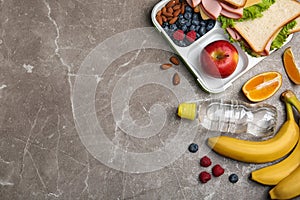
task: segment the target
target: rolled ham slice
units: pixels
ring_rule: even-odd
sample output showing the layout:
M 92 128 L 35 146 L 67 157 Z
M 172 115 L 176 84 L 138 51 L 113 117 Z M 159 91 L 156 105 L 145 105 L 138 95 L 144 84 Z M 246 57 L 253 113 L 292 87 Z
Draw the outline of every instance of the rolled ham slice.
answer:
M 201 3 L 201 0 L 186 0 L 186 1 L 190 7 L 191 6 L 193 8 L 194 8 Z
M 220 2 L 220 4 L 222 8 L 221 14 L 222 14 L 227 17 L 229 18 L 238 19 L 242 17 L 243 15 L 243 7 L 239 8 L 232 8 L 232 7 L 227 5 L 227 4 Z
M 224 9 L 222 9 L 220 14 L 226 17 L 233 19 L 239 19 L 243 16 L 235 13 L 233 13 L 228 11 Z
M 220 14 L 222 9 L 222 6 L 220 4 L 218 0 L 202 0 L 201 3 L 205 12 L 211 17 L 212 17 L 212 19 L 216 20 Z
M 232 28 L 228 28 L 230 27 L 226 28 L 226 30 L 231 37 L 235 40 L 240 40 L 241 38 L 240 34 Z

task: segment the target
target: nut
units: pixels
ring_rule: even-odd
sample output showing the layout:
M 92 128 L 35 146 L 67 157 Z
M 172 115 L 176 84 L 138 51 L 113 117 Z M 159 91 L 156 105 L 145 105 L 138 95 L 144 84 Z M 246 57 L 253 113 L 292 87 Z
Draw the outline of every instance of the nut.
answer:
M 170 62 L 174 64 L 175 65 L 179 65 L 180 62 L 178 58 L 174 56 L 173 56 L 171 57 L 170 58 Z
M 178 4 L 174 6 L 173 9 L 174 10 L 180 10 L 181 6 L 181 4 Z
M 195 14 L 196 13 L 200 13 L 200 7 L 198 6 L 197 5 L 194 9 Z
M 179 9 L 177 10 L 175 10 L 175 12 L 173 14 L 174 17 L 177 17 L 181 12 L 181 10 Z
M 158 15 L 157 14 L 156 19 L 161 26 L 163 23 L 162 16 Z
M 168 9 L 167 7 L 167 12 L 169 13 L 173 13 L 174 12 L 172 8 L 173 7 L 169 7 Z
M 160 9 L 157 13 L 158 16 L 160 16 L 162 12 Z
M 173 14 L 168 12 L 164 12 L 163 10 L 162 14 L 167 17 L 173 17 Z
M 172 7 L 176 4 L 176 1 L 175 0 L 171 0 L 166 6 L 167 8 Z
M 182 4 L 181 9 L 181 14 L 184 14 L 185 12 L 185 6 L 186 5 Z
M 173 76 L 173 85 L 178 85 L 180 82 L 180 78 L 178 73 L 176 72 Z
M 161 16 L 163 21 L 163 22 L 167 22 L 167 17 L 163 15 Z
M 161 11 L 163 12 L 161 13 L 167 12 L 167 8 L 165 7 L 163 7 Z
M 165 70 L 171 68 L 172 66 L 172 64 L 168 63 L 163 64 L 161 65 L 161 69 Z
M 178 17 L 175 17 L 169 21 L 169 24 L 173 24 L 177 21 Z

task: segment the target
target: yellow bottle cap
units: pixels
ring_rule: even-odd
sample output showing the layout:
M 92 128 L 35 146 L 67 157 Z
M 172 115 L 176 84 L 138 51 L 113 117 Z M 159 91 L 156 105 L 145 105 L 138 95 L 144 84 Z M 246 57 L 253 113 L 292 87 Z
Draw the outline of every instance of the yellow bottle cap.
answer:
M 196 103 L 181 103 L 178 107 L 178 116 L 182 118 L 193 120 L 195 119 L 196 115 Z

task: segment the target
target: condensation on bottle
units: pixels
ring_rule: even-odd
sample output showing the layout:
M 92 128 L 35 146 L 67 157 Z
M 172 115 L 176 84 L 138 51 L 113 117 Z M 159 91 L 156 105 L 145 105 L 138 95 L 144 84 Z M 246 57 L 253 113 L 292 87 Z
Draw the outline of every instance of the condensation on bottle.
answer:
M 277 111 L 275 107 L 269 104 L 263 103 L 250 104 L 243 101 L 237 100 L 210 99 L 208 100 L 199 100 L 192 102 L 187 102 L 181 103 L 178 107 L 178 116 L 182 118 L 193 120 L 198 119 L 201 126 L 208 130 L 213 131 L 217 131 L 225 133 L 235 133 L 233 134 L 247 133 L 252 135 L 256 137 L 261 137 L 268 136 L 273 134 L 275 130 L 277 121 Z

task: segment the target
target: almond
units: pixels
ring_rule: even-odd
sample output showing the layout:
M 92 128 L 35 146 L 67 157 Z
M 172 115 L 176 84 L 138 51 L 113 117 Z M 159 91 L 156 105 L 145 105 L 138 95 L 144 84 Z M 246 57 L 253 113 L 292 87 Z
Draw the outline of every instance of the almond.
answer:
M 181 14 L 184 14 L 185 12 L 185 6 L 186 5 L 182 4 L 181 9 Z
M 167 8 L 165 7 L 162 8 L 162 13 L 167 12 Z
M 164 16 L 165 15 L 167 17 L 173 17 L 173 14 L 168 12 L 163 12 L 165 11 L 162 12 Z
M 163 64 L 161 65 L 161 69 L 165 70 L 171 68 L 172 66 L 172 64 L 168 63 Z
M 167 22 L 167 20 L 166 16 L 162 15 L 161 17 L 162 17 L 163 22 Z
M 175 12 L 173 14 L 174 17 L 177 17 L 181 12 L 181 10 L 179 9 L 177 10 L 175 10 Z
M 173 9 L 174 10 L 180 10 L 181 6 L 181 4 L 178 4 L 174 6 Z
M 163 24 L 162 16 L 158 15 L 156 17 L 157 22 L 161 25 Z
M 160 9 L 157 13 L 158 16 L 160 16 L 162 12 Z
M 173 56 L 171 57 L 170 58 L 170 62 L 174 64 L 175 65 L 179 65 L 180 62 L 178 58 L 174 56 Z
M 176 1 L 175 0 L 171 0 L 166 6 L 167 8 L 172 7 L 176 4 Z
M 180 82 L 180 78 L 178 73 L 176 72 L 173 76 L 173 85 L 178 85 Z
M 169 21 L 169 24 L 173 24 L 177 21 L 178 17 L 175 17 Z
M 168 9 L 167 7 L 167 12 L 169 13 L 173 13 L 174 12 L 172 8 L 173 7 L 169 7 Z
M 194 9 L 195 14 L 196 13 L 199 13 L 200 11 L 200 7 L 198 6 L 197 5 Z

